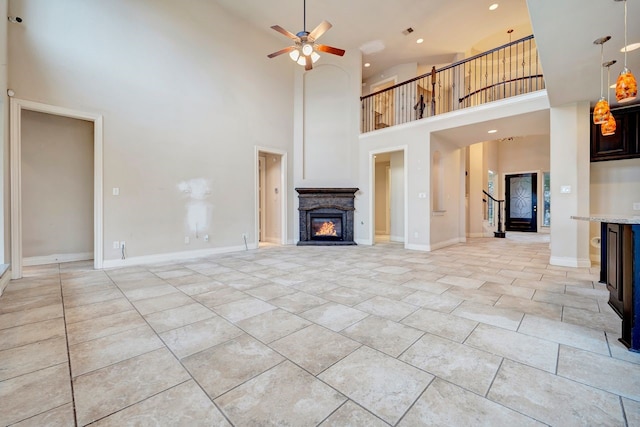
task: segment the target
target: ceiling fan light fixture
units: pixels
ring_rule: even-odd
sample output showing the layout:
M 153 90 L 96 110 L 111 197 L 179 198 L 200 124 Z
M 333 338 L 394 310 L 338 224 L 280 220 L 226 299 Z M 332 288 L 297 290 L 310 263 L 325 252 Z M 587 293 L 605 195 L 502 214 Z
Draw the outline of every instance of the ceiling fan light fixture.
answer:
M 298 65 L 305 66 L 306 64 L 306 60 L 304 55 L 300 55 L 297 61 L 296 61 Z
M 320 58 L 320 55 L 316 52 L 315 51 L 311 53 L 311 54 L 312 63 L 316 63 Z
M 290 58 L 295 62 L 297 62 L 299 57 L 300 57 L 300 53 L 298 49 L 293 49 L 289 54 Z
M 309 43 L 305 43 L 302 47 L 302 53 L 304 56 L 308 56 L 312 54 L 313 50 L 313 46 Z

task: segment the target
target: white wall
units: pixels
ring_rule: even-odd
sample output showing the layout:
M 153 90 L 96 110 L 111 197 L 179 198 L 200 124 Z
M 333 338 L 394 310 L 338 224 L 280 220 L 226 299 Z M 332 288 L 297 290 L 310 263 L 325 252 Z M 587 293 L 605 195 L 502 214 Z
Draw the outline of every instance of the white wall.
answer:
M 484 237 L 483 222 L 483 214 L 485 205 L 483 201 L 485 197 L 482 192 L 485 172 L 483 143 L 477 143 L 468 147 L 469 152 L 468 185 L 468 192 L 467 199 L 468 205 L 469 225 L 466 233 L 468 237 Z
M 405 64 L 399 64 L 385 70 L 380 73 L 366 79 L 364 79 L 362 87 L 362 96 L 372 93 L 372 88 L 376 86 L 381 82 L 387 81 L 393 78 L 397 84 L 413 78 L 417 76 L 418 68 L 417 63 L 407 63 Z
M 255 244 L 255 145 L 292 151 L 293 107 L 292 75 L 295 65 L 287 58 L 268 59 L 265 55 L 282 47 L 276 38 L 266 36 L 269 30 L 259 31 L 227 13 L 214 2 L 157 0 L 116 0 L 51 2 L 46 0 L 24 0 L 10 3 L 10 14 L 25 17 L 25 25 L 9 27 L 9 85 L 19 98 L 102 114 L 104 118 L 104 225 L 105 259 L 119 259 L 119 252 L 111 248 L 111 241 L 126 240 L 128 256 L 132 257 L 184 251 L 244 248 L 242 234 L 246 232 L 250 244 Z M 120 187 L 120 196 L 111 196 L 111 187 Z M 200 237 L 209 234 L 209 243 L 195 236 L 196 226 Z M 191 238 L 189 246 L 184 243 L 185 235 Z
M 640 215 L 639 211 L 633 211 L 633 203 L 640 203 L 640 158 L 590 163 L 590 213 L 595 214 Z M 590 240 L 594 237 L 600 237 L 600 223 L 590 223 Z M 600 252 L 596 247 L 590 246 L 590 255 L 592 260 L 599 260 Z
M 590 170 L 590 129 L 589 102 L 584 102 L 551 108 L 550 113 L 550 156 L 552 217 L 551 222 L 551 251 L 550 264 L 574 267 L 589 267 L 589 224 L 584 221 L 577 221 L 569 218 L 574 215 L 589 216 Z M 570 186 L 570 193 L 560 193 L 561 186 Z
M 432 211 L 430 219 L 430 249 L 433 250 L 463 241 L 465 234 L 465 222 L 464 195 L 465 182 L 464 167 L 465 163 L 464 154 L 465 150 L 431 135 L 431 152 L 439 151 L 441 156 L 442 176 L 442 183 L 441 188 L 443 192 L 441 199 L 443 204 L 440 211 Z
M 22 114 L 22 205 L 23 257 L 43 257 L 62 254 L 93 254 L 93 123 L 85 121 L 24 110 Z M 92 255 L 87 255 L 82 259 L 92 259 Z
M 405 188 L 404 152 L 397 151 L 390 154 L 390 162 L 390 218 L 390 240 L 397 242 L 404 242 L 405 240 Z

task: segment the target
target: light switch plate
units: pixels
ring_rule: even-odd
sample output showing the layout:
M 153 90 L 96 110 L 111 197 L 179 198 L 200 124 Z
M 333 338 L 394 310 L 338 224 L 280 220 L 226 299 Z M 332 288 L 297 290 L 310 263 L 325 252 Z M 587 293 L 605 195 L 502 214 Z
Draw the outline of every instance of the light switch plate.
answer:
M 566 194 L 572 193 L 571 192 L 571 186 L 569 185 L 564 185 L 560 187 L 560 192 Z
M 634 203 L 633 204 L 633 210 L 636 211 L 640 211 L 640 203 L 636 203 L 638 202 Z
M 118 187 L 114 187 L 112 191 L 112 193 L 114 196 L 118 196 L 119 194 L 119 189 Z

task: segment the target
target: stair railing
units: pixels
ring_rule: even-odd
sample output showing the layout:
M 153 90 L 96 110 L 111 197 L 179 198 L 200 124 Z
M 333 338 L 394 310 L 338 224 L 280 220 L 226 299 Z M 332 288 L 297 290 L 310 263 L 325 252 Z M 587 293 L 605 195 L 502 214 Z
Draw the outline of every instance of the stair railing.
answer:
M 494 203 L 498 203 L 498 229 L 494 233 L 494 237 L 499 238 L 505 238 L 506 234 L 503 227 L 502 218 L 502 204 L 506 200 L 498 200 L 484 190 L 483 189 L 483 193 Z

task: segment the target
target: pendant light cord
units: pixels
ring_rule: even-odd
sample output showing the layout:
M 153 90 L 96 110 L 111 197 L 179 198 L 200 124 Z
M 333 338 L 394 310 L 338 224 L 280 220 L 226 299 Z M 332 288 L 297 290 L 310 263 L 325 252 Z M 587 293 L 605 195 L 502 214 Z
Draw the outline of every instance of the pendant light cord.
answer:
M 603 70 L 604 66 L 603 53 L 604 42 L 602 43 L 601 44 L 601 68 L 600 66 L 601 76 L 600 80 L 601 86 L 601 99 L 605 98 L 604 97 L 603 88 Z
M 625 48 L 624 59 L 624 67 L 626 70 L 627 66 L 627 45 L 628 47 L 627 38 L 627 0 L 624 0 L 624 23 L 625 41 L 625 45 L 624 50 Z

